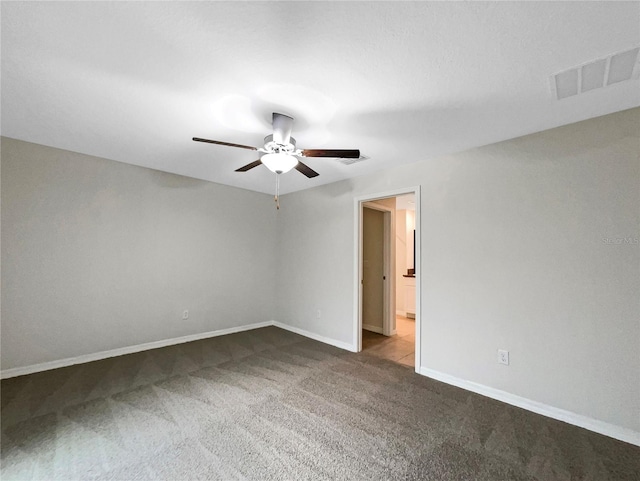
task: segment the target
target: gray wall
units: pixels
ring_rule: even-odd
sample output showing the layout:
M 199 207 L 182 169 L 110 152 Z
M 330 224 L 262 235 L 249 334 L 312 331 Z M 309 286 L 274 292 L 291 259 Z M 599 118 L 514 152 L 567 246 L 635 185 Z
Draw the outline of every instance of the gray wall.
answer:
M 421 185 L 422 275 L 422 366 L 640 432 L 640 245 L 640 108 L 461 153 L 415 163 L 376 174 L 283 196 L 277 217 L 269 196 L 8 139 L 2 139 L 2 369 L 7 369 L 158 340 L 273 319 L 351 345 L 353 332 L 354 282 L 354 197 Z M 496 363 L 496 348 L 511 350 L 511 366 Z M 181 310 L 189 308 L 192 319 L 181 322 Z
M 283 196 L 279 220 L 279 300 L 277 317 L 280 321 L 338 341 L 353 344 L 354 282 L 354 197 L 421 185 L 422 263 L 419 271 L 422 277 L 422 353 L 421 366 L 622 427 L 640 432 L 640 244 L 640 109 L 635 109 L 468 151 L 411 164 L 375 174 Z M 497 364 L 496 348 L 510 349 L 511 366 Z M 319 307 L 324 311 L 321 320 L 314 314 Z M 620 238 L 630 238 L 632 243 L 617 243 Z
M 15 140 L 1 138 L 2 249 L 2 370 L 149 342 L 274 319 L 275 213 L 271 196 Z M 190 311 L 189 321 L 181 320 L 184 308 Z

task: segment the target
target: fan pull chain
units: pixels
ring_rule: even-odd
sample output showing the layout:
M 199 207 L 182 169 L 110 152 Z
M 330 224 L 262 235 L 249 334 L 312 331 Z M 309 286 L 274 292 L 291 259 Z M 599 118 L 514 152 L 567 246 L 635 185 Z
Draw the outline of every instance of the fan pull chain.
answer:
M 276 174 L 276 192 L 275 197 L 276 207 L 278 211 L 280 207 L 279 200 L 279 174 Z

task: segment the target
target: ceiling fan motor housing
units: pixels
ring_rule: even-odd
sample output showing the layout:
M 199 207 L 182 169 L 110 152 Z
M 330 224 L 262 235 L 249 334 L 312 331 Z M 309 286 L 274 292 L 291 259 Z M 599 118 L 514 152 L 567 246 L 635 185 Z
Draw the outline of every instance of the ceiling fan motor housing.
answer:
M 273 140 L 273 135 L 269 135 L 264 138 L 264 150 L 268 153 L 284 153 L 294 155 L 296 151 L 296 139 L 290 136 L 288 144 L 279 144 Z

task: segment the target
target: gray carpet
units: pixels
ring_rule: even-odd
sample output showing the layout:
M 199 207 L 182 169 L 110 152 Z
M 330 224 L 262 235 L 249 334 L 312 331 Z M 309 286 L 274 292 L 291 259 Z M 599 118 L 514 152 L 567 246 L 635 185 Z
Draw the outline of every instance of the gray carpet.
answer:
M 412 369 L 362 353 L 349 353 L 276 328 L 270 327 L 1 381 L 2 412 L 1 480 L 126 480 L 149 479 L 178 480 L 214 479 L 283 480 L 639 480 L 640 448 L 504 404 L 415 374 Z

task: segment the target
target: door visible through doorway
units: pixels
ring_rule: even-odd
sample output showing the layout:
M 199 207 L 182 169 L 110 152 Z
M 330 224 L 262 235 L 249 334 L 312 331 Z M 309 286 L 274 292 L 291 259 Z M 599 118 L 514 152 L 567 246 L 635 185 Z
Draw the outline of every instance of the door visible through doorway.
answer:
M 370 208 L 364 207 L 363 212 L 363 286 L 362 317 L 363 329 L 378 333 L 383 333 L 384 309 L 384 264 L 384 212 Z

